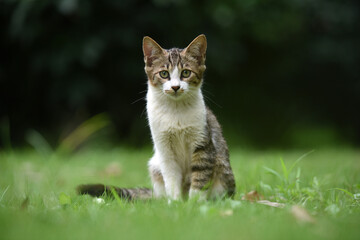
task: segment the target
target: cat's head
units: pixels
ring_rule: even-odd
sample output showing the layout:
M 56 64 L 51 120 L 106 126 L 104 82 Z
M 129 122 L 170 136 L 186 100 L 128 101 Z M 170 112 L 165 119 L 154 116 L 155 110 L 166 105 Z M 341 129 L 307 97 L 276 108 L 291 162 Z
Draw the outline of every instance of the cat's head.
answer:
M 145 66 L 145 71 L 148 77 L 149 84 L 157 89 L 167 96 L 173 99 L 180 99 L 186 95 L 190 95 L 201 87 L 204 72 L 206 67 L 205 63 L 207 43 L 205 35 L 199 35 L 184 49 L 173 48 L 168 50 L 163 48 L 150 37 L 144 37 L 143 42 L 143 47 Z

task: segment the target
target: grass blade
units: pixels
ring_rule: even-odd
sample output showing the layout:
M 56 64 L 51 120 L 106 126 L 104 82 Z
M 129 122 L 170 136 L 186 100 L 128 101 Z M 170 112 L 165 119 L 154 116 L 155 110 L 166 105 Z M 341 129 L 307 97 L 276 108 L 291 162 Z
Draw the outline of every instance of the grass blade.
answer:
M 308 152 L 299 157 L 292 165 L 289 170 L 290 173 L 296 165 L 304 158 L 308 156 L 310 154 L 316 151 L 314 150 L 312 150 Z
M 0 198 L 0 203 L 3 199 L 3 198 L 8 190 L 10 186 L 9 184 L 6 189 L 4 191 Z
M 119 205 L 123 208 L 124 208 L 124 204 L 120 197 L 119 196 L 116 191 L 112 186 L 111 188 L 111 192 L 114 198 Z
M 300 166 L 297 170 L 296 179 L 295 183 L 296 181 L 296 188 L 299 192 L 300 190 L 300 181 L 301 169 Z
M 278 177 L 281 181 L 284 181 L 284 179 L 279 173 L 272 169 L 264 166 L 262 167 L 269 173 L 273 175 Z
M 39 132 L 33 129 L 32 129 L 28 131 L 26 135 L 26 141 L 32 146 L 33 146 L 36 151 L 43 156 L 46 157 L 50 156 L 53 152 L 53 150 L 48 142 Z
M 282 156 L 280 159 L 282 167 L 284 177 L 287 183 L 288 179 L 288 172 L 285 164 L 282 158 Z
M 88 139 L 91 135 L 109 125 L 110 121 L 108 117 L 105 113 L 104 113 L 93 116 L 92 118 L 91 118 L 87 120 L 78 127 L 67 137 L 62 141 L 58 149 L 58 152 L 63 153 L 68 153 L 72 152 L 80 145 Z
M 350 192 L 344 189 L 340 188 L 334 188 L 330 190 L 338 190 L 343 192 L 347 195 L 351 197 L 353 200 L 354 198 L 354 194 L 353 194 Z

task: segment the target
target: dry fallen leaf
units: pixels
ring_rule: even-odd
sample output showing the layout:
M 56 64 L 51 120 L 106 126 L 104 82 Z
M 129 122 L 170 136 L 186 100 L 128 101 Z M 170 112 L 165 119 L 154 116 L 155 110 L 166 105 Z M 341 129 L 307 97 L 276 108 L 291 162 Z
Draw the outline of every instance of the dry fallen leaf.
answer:
M 241 200 L 246 200 L 252 202 L 253 202 L 264 199 L 264 197 L 255 190 L 251 191 L 244 195 Z
M 285 204 L 283 203 L 273 202 L 266 200 L 261 200 L 257 201 L 257 203 L 273 207 L 281 208 L 285 207 Z
M 220 214 L 222 217 L 225 217 L 233 215 L 233 210 L 229 209 L 223 211 L 221 211 Z
M 26 210 L 28 207 L 30 200 L 29 202 L 29 197 L 26 197 L 22 202 L 20 206 L 21 211 L 22 210 Z
M 313 217 L 303 208 L 297 205 L 293 205 L 295 206 L 292 206 L 291 211 L 292 215 L 294 216 L 297 221 L 301 222 L 314 223 L 315 221 Z

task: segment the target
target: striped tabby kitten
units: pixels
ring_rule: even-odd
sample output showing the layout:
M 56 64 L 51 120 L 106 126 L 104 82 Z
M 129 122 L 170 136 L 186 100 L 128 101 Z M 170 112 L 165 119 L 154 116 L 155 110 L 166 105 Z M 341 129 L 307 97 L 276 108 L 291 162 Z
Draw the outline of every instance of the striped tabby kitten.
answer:
M 144 37 L 143 46 L 145 69 L 148 78 L 147 111 L 155 152 L 148 165 L 153 187 L 153 192 L 149 189 L 127 189 L 113 187 L 119 196 L 131 199 L 137 198 L 164 197 L 174 200 L 190 197 L 197 197 L 201 199 L 206 199 L 227 196 L 233 196 L 235 191 L 235 182 L 229 160 L 228 147 L 222 135 L 221 128 L 215 116 L 205 105 L 201 89 L 205 68 L 205 59 L 207 44 L 205 35 L 201 35 L 196 38 L 184 49 L 173 48 L 168 50 L 162 48 L 151 37 Z M 79 192 L 97 196 L 110 191 L 111 187 L 99 184 L 97 185 L 82 185 L 77 188 Z

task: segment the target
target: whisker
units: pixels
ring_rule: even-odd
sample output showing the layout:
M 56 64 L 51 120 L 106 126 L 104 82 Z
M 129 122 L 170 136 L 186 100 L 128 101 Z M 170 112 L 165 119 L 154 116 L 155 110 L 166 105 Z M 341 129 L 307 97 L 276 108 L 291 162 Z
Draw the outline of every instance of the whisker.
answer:
M 213 93 L 208 90 L 207 90 L 203 88 L 202 91 L 207 93 L 208 94 L 212 95 L 210 96 L 215 96 Z
M 205 100 L 207 100 L 216 105 L 217 107 L 222 108 L 224 108 L 222 106 L 218 104 L 213 100 L 209 97 L 204 94 L 203 97 L 204 95 Z
M 140 98 L 131 103 L 132 104 L 134 104 L 140 101 L 141 100 L 145 100 L 146 96 L 144 96 Z
M 144 114 L 146 110 L 146 107 L 144 107 L 141 113 L 140 118 L 143 117 Z

